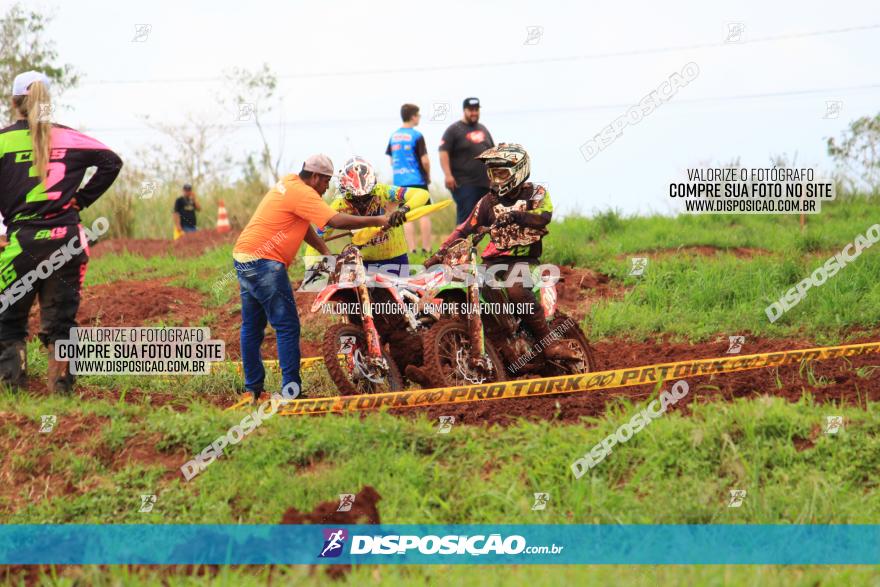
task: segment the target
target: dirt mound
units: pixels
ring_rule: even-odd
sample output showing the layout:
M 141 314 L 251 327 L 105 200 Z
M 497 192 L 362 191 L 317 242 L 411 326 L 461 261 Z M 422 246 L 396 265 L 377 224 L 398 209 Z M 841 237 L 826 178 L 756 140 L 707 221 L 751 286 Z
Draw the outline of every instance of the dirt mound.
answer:
M 15 428 L 16 434 L 0 434 L 0 454 L 5 455 L 0 463 L 0 512 L 13 512 L 26 505 L 64 495 L 86 494 L 105 482 L 100 472 L 76 479 L 69 466 L 59 466 L 59 462 L 65 462 L 65 454 L 91 458 L 110 471 L 118 471 L 130 465 L 155 466 L 166 470 L 164 479 L 172 479 L 179 476 L 179 467 L 187 458 L 182 448 L 174 452 L 161 453 L 155 448 L 161 439 L 158 434 L 135 436 L 126 439 L 121 447 L 110 448 L 100 435 L 111 418 L 76 413 L 55 415 L 54 422 L 46 422 L 47 430 L 41 433 L 42 418 L 35 420 L 21 414 L 0 412 L 0 420 L 6 428 Z
M 282 517 L 281 524 L 351 525 L 356 524 L 380 524 L 380 519 L 377 504 L 382 498 L 372 486 L 366 485 L 356 495 L 350 511 L 337 511 L 340 505 L 338 500 L 328 501 L 318 504 L 311 513 L 302 513 L 294 508 L 287 510 Z M 351 570 L 351 565 L 330 565 L 325 567 L 328 576 L 335 579 L 340 579 Z
M 690 402 L 728 401 L 740 397 L 771 395 L 797 401 L 807 392 L 819 403 L 842 403 L 863 406 L 869 401 L 880 401 L 880 359 L 875 355 L 813 362 L 803 369 L 798 365 L 688 378 L 691 393 L 673 408 L 687 410 Z M 654 386 L 643 385 L 607 390 L 540 397 L 478 402 L 407 410 L 393 410 L 398 414 L 427 413 L 430 419 L 453 415 L 458 423 L 481 425 L 492 424 L 509 425 L 519 418 L 573 422 L 585 416 L 595 417 L 604 414 L 608 403 L 619 397 L 639 401 L 651 395 Z M 595 344 L 595 352 L 600 370 L 695 359 L 726 356 L 729 341 L 725 338 L 698 344 L 687 343 L 614 341 Z M 780 351 L 821 346 L 812 341 L 793 339 L 753 339 L 748 336 L 740 354 Z M 859 342 L 870 342 L 877 337 Z
M 106 255 L 125 253 L 146 257 L 165 256 L 180 258 L 200 256 L 206 251 L 226 243 L 234 243 L 239 233 L 235 231 L 224 233 L 219 233 L 214 230 L 209 229 L 186 234 L 176 241 L 163 239 L 130 239 L 126 238 L 103 240 L 95 244 L 91 250 L 91 256 L 96 259 Z
M 167 285 L 168 279 L 154 279 L 145 281 L 121 281 L 84 288 L 82 292 L 82 300 L 77 316 L 78 324 L 84 327 L 107 326 L 139 326 L 145 323 L 162 319 L 171 320 L 184 325 L 191 325 L 201 317 L 204 312 L 201 293 L 185 288 Z M 32 334 L 39 330 L 38 304 L 34 303 L 29 319 L 29 330 Z
M 0 420 L 7 426 L 12 426 L 18 431 L 17 435 L 3 434 L 0 438 L 0 454 L 4 455 L 0 471 L 0 511 L 12 512 L 26 503 L 35 503 L 45 499 L 77 492 L 77 488 L 68 477 L 53 470 L 53 447 L 65 447 L 65 450 L 88 442 L 99 429 L 106 423 L 107 419 L 91 415 L 84 418 L 58 414 L 50 432 L 40 432 L 42 420 L 33 420 L 20 414 L 10 413 L 0 413 Z
M 79 323 L 84 326 L 128 326 L 139 325 L 161 318 L 169 319 L 180 322 L 185 325 L 197 320 L 203 313 L 201 293 L 190 289 L 167 285 L 167 280 L 149 280 L 147 281 L 120 281 L 109 284 L 85 288 L 78 316 Z
M 339 500 L 326 501 L 318 504 L 311 513 L 302 513 L 294 508 L 288 509 L 284 514 L 281 521 L 282 524 L 308 524 L 331 525 L 362 524 L 380 524 L 380 519 L 377 504 L 382 498 L 372 486 L 366 485 L 356 495 L 350 511 L 337 511 L 340 506 Z
M 200 292 L 181 287 L 167 285 L 168 278 L 143 281 L 123 281 L 87 287 L 82 291 L 82 300 L 77 316 L 78 324 L 83 327 L 127 327 L 140 326 L 161 321 L 180 326 L 199 326 L 204 315 L 203 296 Z M 143 391 L 139 389 L 120 390 L 83 385 L 79 383 L 75 392 L 83 399 L 90 400 L 125 401 L 131 403 L 147 403 L 157 406 L 169 405 L 176 411 L 187 411 L 192 398 L 182 398 L 174 392 Z M 28 391 L 37 395 L 48 395 L 45 377 L 30 377 L 27 386 Z M 40 319 L 38 305 L 34 303 L 29 318 L 29 331 L 33 338 L 39 330 Z M 228 398 L 212 394 L 204 394 L 202 398 L 217 405 L 228 405 Z M 235 328 L 234 341 L 238 347 L 238 324 Z M 212 326 L 212 337 L 218 339 Z
M 57 568 L 46 565 L 0 565 L 0 580 L 5 585 L 23 585 L 30 587 L 40 585 L 40 579 L 51 574 L 55 570 L 57 575 Z
M 156 448 L 163 438 L 160 434 L 156 433 L 148 436 L 140 436 L 127 439 L 123 447 L 117 450 L 113 450 L 104 443 L 95 451 L 95 456 L 101 460 L 104 465 L 114 470 L 121 470 L 127 466 L 136 464 L 165 469 L 163 479 L 167 481 L 180 478 L 180 466 L 189 459 L 184 448 L 179 448 L 171 452 L 159 452 Z
M 628 289 L 623 286 L 612 284 L 610 276 L 587 269 L 567 266 L 559 266 L 561 279 L 557 287 L 559 310 L 579 320 L 583 319 L 589 311 L 590 306 L 598 300 L 612 298 L 622 298 Z

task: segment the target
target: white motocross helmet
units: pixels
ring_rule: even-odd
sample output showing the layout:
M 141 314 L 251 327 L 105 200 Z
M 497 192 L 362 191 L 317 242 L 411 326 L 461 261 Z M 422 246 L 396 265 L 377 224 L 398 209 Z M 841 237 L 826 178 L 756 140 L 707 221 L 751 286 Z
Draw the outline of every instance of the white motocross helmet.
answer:
M 358 156 L 354 156 L 346 161 L 339 175 L 339 188 L 343 193 L 345 198 L 362 197 L 370 195 L 377 182 L 376 175 L 373 166 L 365 159 Z

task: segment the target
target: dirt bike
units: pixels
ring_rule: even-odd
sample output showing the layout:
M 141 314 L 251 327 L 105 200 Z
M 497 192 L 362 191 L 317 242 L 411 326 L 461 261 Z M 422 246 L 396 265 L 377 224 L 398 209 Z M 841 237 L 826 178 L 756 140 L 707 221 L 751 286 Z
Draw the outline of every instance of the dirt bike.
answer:
M 593 353 L 586 337 L 573 319 L 558 311 L 555 284 L 544 283 L 534 288 L 536 297 L 542 305 L 550 331 L 578 357 L 574 360 L 547 360 L 538 344 L 546 345 L 551 341 L 537 341 L 518 317 L 507 312 L 484 312 L 484 308 L 491 309 L 497 299 L 486 300 L 483 293 L 490 293 L 504 300 L 503 290 L 482 288 L 479 276 L 477 245 L 489 229 L 483 229 L 477 233 L 455 242 L 447 250 L 442 263 L 452 267 L 467 267 L 467 279 L 450 280 L 442 284 L 434 294 L 439 300 L 465 309 L 463 313 L 447 315 L 429 328 L 423 336 L 423 366 L 420 371 L 436 387 L 504 381 L 513 376 L 528 375 L 548 376 L 583 373 L 595 370 Z
M 443 273 L 426 273 L 413 277 L 399 277 L 380 272 L 372 275 L 375 286 L 370 288 L 364 262 L 358 245 L 352 243 L 347 245 L 337 257 L 334 268 L 316 267 L 313 271 L 330 275 L 327 285 L 318 294 L 312 306 L 313 313 L 326 308 L 345 317 L 347 322 L 331 326 L 325 334 L 322 346 L 322 353 L 328 373 L 342 395 L 402 390 L 404 385 L 399 366 L 420 365 L 422 361 L 420 333 L 438 319 L 424 293 L 437 288 L 444 277 Z M 390 310 L 373 315 L 374 303 Z

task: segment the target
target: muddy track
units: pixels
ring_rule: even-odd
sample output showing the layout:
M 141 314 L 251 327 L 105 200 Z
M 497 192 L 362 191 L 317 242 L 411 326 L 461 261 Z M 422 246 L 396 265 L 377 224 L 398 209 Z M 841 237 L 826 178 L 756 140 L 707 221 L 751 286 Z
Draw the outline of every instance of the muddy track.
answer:
M 238 236 L 238 232 L 219 233 L 214 230 L 208 229 L 184 235 L 177 241 L 166 239 L 137 239 L 121 238 L 102 240 L 92 246 L 90 255 L 92 259 L 99 259 L 105 255 L 109 255 L 125 253 L 146 257 L 164 256 L 183 257 L 197 257 L 221 244 L 233 244 Z
M 172 278 L 154 278 L 142 281 L 134 280 L 122 280 L 107 284 L 89 286 L 83 289 L 81 303 L 77 315 L 78 324 L 83 327 L 99 327 L 140 326 L 161 320 L 172 321 L 185 325 L 194 325 L 204 313 L 203 296 L 200 292 L 177 286 L 170 285 Z M 40 318 L 39 305 L 35 303 L 31 308 L 28 327 L 32 335 L 39 331 Z
M 797 365 L 699 377 L 687 378 L 692 392 L 673 409 L 688 411 L 691 402 L 731 401 L 736 398 L 769 395 L 781 397 L 793 402 L 808 394 L 812 395 L 817 403 L 840 403 L 863 406 L 869 401 L 880 401 L 880 357 L 873 355 L 814 362 L 803 370 Z M 575 423 L 584 417 L 599 417 L 605 413 L 609 403 L 623 397 L 638 403 L 653 393 L 653 385 L 642 385 L 606 390 L 580 393 L 466 403 L 454 405 L 395 410 L 391 413 L 413 416 L 422 413 L 435 420 L 440 416 L 455 416 L 457 423 L 477 425 L 511 425 L 521 418 Z M 630 367 L 692 359 L 725 357 L 729 342 L 725 340 L 695 344 L 684 343 L 611 341 L 594 345 L 599 370 Z M 823 345 L 804 339 L 753 339 L 749 337 L 740 354 L 746 354 L 807 348 Z M 852 342 L 870 342 L 880 337 L 862 339 Z

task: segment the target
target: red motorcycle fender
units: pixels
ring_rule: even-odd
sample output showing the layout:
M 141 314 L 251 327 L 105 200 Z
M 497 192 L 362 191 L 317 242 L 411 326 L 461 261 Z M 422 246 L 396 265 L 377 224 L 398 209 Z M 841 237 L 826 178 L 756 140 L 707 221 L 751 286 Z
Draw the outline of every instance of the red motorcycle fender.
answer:
M 325 303 L 329 302 L 333 295 L 341 289 L 337 283 L 326 287 L 318 294 L 312 305 L 311 312 L 317 312 Z

